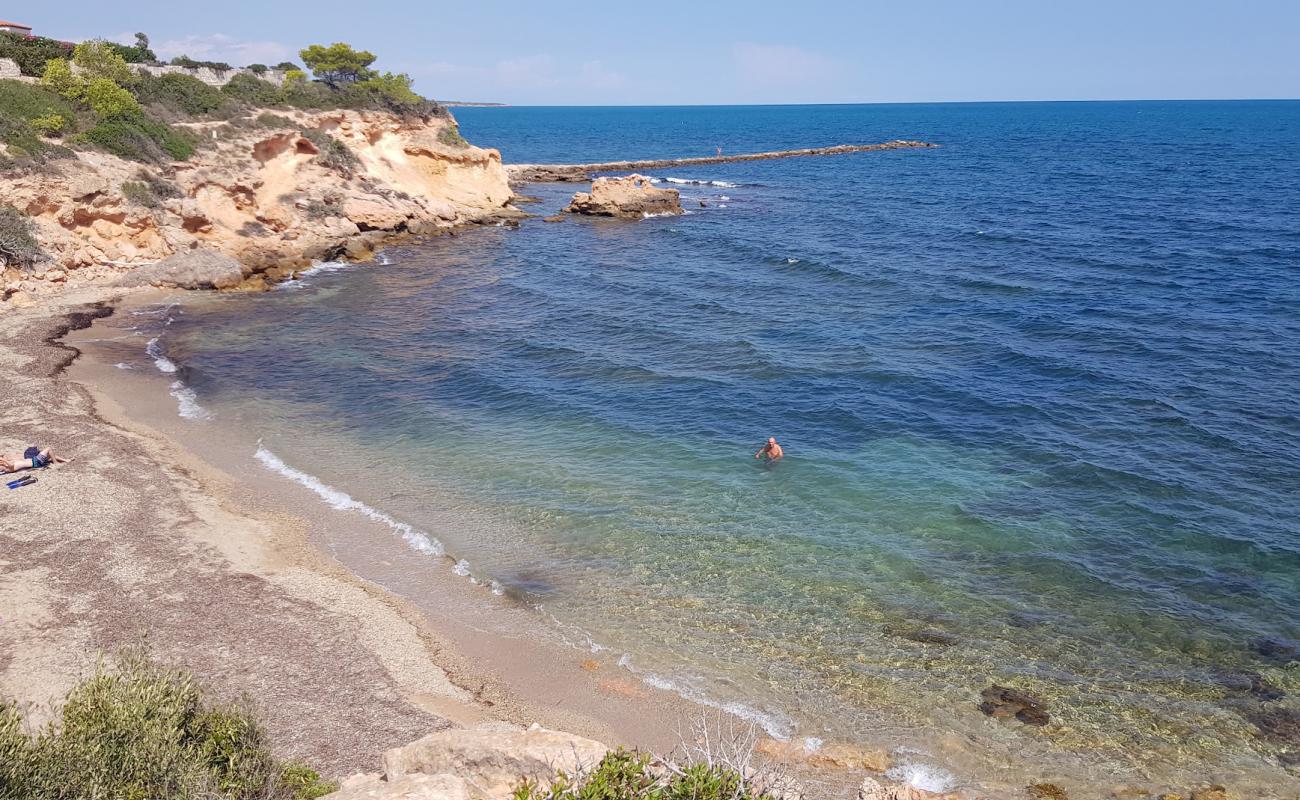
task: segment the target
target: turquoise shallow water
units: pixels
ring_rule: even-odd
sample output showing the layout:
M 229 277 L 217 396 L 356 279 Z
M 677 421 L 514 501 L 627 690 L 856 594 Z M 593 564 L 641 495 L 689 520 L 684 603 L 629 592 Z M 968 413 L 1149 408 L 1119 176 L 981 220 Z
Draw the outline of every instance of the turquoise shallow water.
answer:
M 226 298 L 176 314 L 160 344 L 213 420 L 255 431 L 278 459 L 437 539 L 475 575 L 613 652 L 648 679 L 744 709 L 782 736 L 905 742 L 953 765 L 957 783 L 995 772 L 1007 758 L 1035 758 L 1048 772 L 1157 786 L 1216 776 L 1283 797 L 1298 796 L 1299 721 L 1300 558 L 1300 103 L 1104 103 L 653 109 L 460 109 L 465 136 L 502 149 L 507 161 L 565 161 L 682 155 L 905 138 L 935 140 L 941 149 L 662 171 L 693 214 L 632 224 L 539 222 L 392 248 L 380 265 L 321 272 L 265 296 Z M 1054 723 L 1035 731 L 982 716 L 977 695 L 992 682 L 1025 687 L 1044 698 Z M 781 437 L 789 458 L 768 470 L 749 456 L 771 434 Z M 574 187 L 534 187 L 549 214 Z M 957 731 L 962 742 L 935 743 L 927 730 Z

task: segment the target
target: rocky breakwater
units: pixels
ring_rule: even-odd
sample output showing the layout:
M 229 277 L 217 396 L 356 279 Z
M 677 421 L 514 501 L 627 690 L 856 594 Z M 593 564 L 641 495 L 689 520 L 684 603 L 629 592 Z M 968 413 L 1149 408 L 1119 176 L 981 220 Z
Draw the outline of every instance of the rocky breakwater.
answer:
M 55 286 L 115 282 L 138 267 L 193 250 L 213 251 L 235 259 L 243 269 L 242 287 L 258 288 L 318 259 L 363 256 L 385 237 L 401 232 L 432 234 L 461 225 L 522 216 L 510 203 L 513 197 L 498 151 L 471 146 L 455 135 L 455 121 L 448 114 L 416 118 L 371 111 L 264 113 L 229 122 L 191 123 L 190 130 L 202 144 L 188 161 L 150 167 L 91 150 L 48 165 L 43 172 L 0 176 L 0 198 L 30 218 L 42 255 L 31 269 L 5 268 L 0 276 L 5 298 L 21 299 Z
M 624 177 L 604 177 L 595 179 L 592 183 L 590 192 L 578 192 L 563 210 L 568 213 L 628 219 L 637 219 L 655 216 L 682 214 L 679 191 L 672 189 L 655 188 L 647 177 L 634 174 Z

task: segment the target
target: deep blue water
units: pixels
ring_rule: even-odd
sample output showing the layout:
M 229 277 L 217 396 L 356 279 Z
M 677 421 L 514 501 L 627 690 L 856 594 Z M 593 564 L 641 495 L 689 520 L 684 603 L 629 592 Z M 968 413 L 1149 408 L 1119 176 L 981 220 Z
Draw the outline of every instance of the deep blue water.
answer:
M 1158 783 L 1212 773 L 1288 795 L 1299 784 L 1278 765 L 1300 743 L 1258 724 L 1262 713 L 1299 714 L 1300 677 L 1286 659 L 1300 635 L 1300 102 L 1126 102 L 785 107 L 456 109 L 465 137 L 519 163 L 683 156 L 917 138 L 940 148 L 659 171 L 654 178 L 678 178 L 689 216 L 632 223 L 537 221 L 391 249 L 387 264 L 312 276 L 296 288 L 216 303 L 188 314 L 168 342 L 215 416 L 255 427 L 279 457 L 436 536 L 479 575 L 537 603 L 659 677 L 721 699 L 744 699 L 781 733 L 851 739 L 938 727 L 969 732 L 980 744 L 941 757 L 978 773 L 1006 750 L 1049 760 L 1081 751 L 1109 775 Z M 1056 722 L 1032 736 L 979 714 L 977 694 L 992 681 L 1022 686 L 1045 697 Z M 774 469 L 760 469 L 749 456 L 768 435 L 779 436 L 789 457 Z M 575 187 L 539 186 L 533 212 L 551 214 Z M 400 464 L 401 492 L 370 487 L 364 475 Z M 440 512 L 453 502 L 474 524 L 449 525 Z M 1241 690 L 1243 676 L 1284 693 Z

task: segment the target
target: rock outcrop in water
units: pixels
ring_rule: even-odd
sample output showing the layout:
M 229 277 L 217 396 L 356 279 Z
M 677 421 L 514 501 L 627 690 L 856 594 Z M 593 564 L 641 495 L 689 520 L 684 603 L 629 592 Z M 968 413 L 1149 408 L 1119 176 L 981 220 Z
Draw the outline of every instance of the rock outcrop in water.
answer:
M 591 180 L 595 173 L 634 171 L 677 167 L 816 156 L 831 156 L 862 152 L 937 147 L 932 143 L 908 140 L 895 140 L 878 144 L 846 145 L 779 151 L 673 159 L 604 162 L 584 164 L 510 164 L 506 168 L 511 183 L 564 182 L 582 182 Z
M 631 219 L 655 216 L 682 214 L 679 191 L 672 189 L 662 189 L 654 187 L 648 178 L 636 173 L 625 177 L 606 177 L 593 180 L 590 193 L 582 192 L 576 193 L 564 211 L 578 214 Z
M 319 259 L 364 255 L 386 236 L 399 232 L 433 233 L 467 223 L 492 221 L 521 214 L 509 204 L 513 196 L 498 151 L 470 146 L 446 133 L 456 124 L 450 116 L 404 117 L 384 112 L 343 110 L 314 113 L 284 112 L 228 122 L 192 122 L 188 128 L 205 143 L 190 160 L 144 171 L 140 165 L 102 152 L 85 151 L 48 167 L 48 172 L 0 177 L 0 198 L 31 217 L 37 239 L 47 259 L 31 271 L 5 270 L 2 275 L 7 294 L 38 292 L 56 282 L 69 286 L 115 280 L 136 268 L 198 247 L 222 253 L 244 265 L 245 285 L 256 287 Z

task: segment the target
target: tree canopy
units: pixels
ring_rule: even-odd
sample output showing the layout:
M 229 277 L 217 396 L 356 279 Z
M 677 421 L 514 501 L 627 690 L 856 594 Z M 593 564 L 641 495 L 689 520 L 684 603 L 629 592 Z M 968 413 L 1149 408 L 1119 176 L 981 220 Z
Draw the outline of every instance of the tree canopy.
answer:
M 299 55 L 305 64 L 318 79 L 334 87 L 374 78 L 374 72 L 368 68 L 377 58 L 372 52 L 355 50 L 347 43 L 337 42 L 330 45 L 312 45 L 300 51 Z

